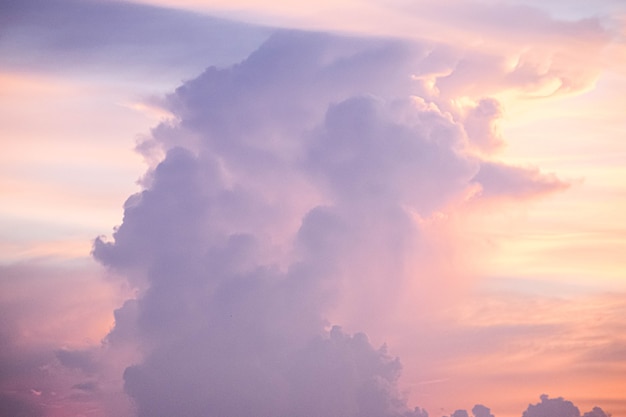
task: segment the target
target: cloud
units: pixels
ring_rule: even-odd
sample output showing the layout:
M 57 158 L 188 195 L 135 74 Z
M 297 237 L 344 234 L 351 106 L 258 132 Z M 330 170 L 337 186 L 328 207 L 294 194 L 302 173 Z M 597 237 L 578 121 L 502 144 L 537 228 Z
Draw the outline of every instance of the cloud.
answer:
M 16 396 L 12 396 L 0 394 L 0 417 L 13 417 L 17 416 L 38 417 L 45 416 L 42 408 L 34 404 L 29 400 L 20 398 Z
M 474 417 L 495 417 L 490 413 L 490 409 L 482 405 L 478 404 L 472 408 L 472 413 Z M 463 409 L 458 409 L 451 413 L 449 417 L 468 417 L 469 413 Z
M 599 407 L 594 407 L 592 410 L 583 414 L 583 417 L 610 417 L 610 414 L 608 414 L 603 410 Z
M 522 417 L 580 417 L 580 410 L 570 401 L 565 400 L 561 397 L 550 399 L 548 395 L 544 394 L 540 396 L 541 402 L 536 404 L 529 404 L 528 408 L 523 412 Z M 479 404 L 472 407 L 472 413 L 474 417 L 493 417 L 489 408 Z M 610 414 L 606 414 L 600 407 L 595 407 L 589 412 L 583 414 L 583 417 L 610 417 Z M 468 411 L 460 409 L 453 412 L 450 417 L 468 417 Z
M 84 382 L 78 383 L 72 386 L 72 388 L 78 390 L 86 392 L 92 392 L 97 391 L 98 387 L 97 383 L 93 381 L 88 381 Z
M 101 357 L 100 340 L 110 329 L 112 322 L 111 310 L 123 299 L 111 281 L 105 281 L 94 269 L 99 267 L 88 260 L 83 259 L 64 262 L 52 259 L 32 259 L 18 263 L 0 266 L 0 366 L 0 415 L 49 416 L 56 408 L 78 413 L 88 409 L 101 409 L 111 396 L 111 403 L 124 403 L 119 397 L 121 390 L 121 370 L 117 369 L 114 358 L 109 354 L 106 360 Z M 73 401 L 72 385 L 85 380 L 87 374 L 107 390 L 102 396 L 82 398 L 77 402 Z M 100 361 L 105 361 L 105 368 L 99 367 Z M 119 379 L 117 391 L 114 386 Z
M 165 106 L 176 118 L 158 125 L 140 149 L 163 152 L 163 159 L 151 167 L 143 179 L 144 190 L 126 200 L 123 223 L 114 231 L 113 240 L 95 239 L 93 254 L 101 263 L 127 277 L 139 294 L 115 312 L 116 325 L 107 338 L 108 347 L 133 345 L 143 358 L 124 371 L 125 390 L 136 403 L 138 416 L 185 415 L 232 415 L 423 416 L 422 409 L 411 409 L 398 386 L 401 364 L 382 347 L 377 349 L 363 333 L 349 333 L 334 324 L 346 318 L 350 325 L 368 327 L 368 317 L 387 315 L 396 298 L 415 277 L 415 256 L 426 243 L 423 222 L 464 204 L 478 183 L 484 190 L 480 200 L 505 196 L 520 200 L 557 189 L 558 180 L 538 173 L 485 161 L 472 154 L 466 131 L 472 131 L 476 140 L 490 129 L 464 128 L 464 119 L 445 110 L 446 103 L 433 101 L 411 74 L 425 56 L 423 45 L 383 39 L 365 39 L 286 31 L 277 33 L 239 65 L 221 69 L 211 67 L 166 98 Z M 487 125 L 498 115 L 495 102 L 487 100 L 478 106 L 491 107 L 473 118 Z M 437 273 L 418 276 L 423 281 L 437 281 Z
M 481 195 L 484 197 L 513 197 L 515 198 L 536 196 L 564 189 L 568 187 L 567 183 L 560 180 L 556 176 L 542 174 L 538 169 L 518 167 L 495 162 L 482 162 L 478 172 L 474 178 L 481 186 Z
M 479 149 L 483 151 L 492 152 L 503 145 L 503 140 L 499 133 L 495 122 L 501 115 L 501 107 L 499 101 L 492 99 L 481 99 L 475 107 L 470 107 L 467 111 L 464 120 L 464 127 L 470 141 Z
M 45 384 L 45 372 L 43 368 L 51 359 L 49 353 L 42 349 L 37 349 L 30 347 L 16 346 L 15 337 L 4 328 L 0 328 L 0 416 L 5 417 L 20 415 L 37 417 L 44 415 L 44 409 L 41 405 L 38 396 L 34 395 L 33 389 L 41 389 Z
M 476 404 L 472 409 L 472 414 L 476 417 L 495 417 L 491 414 L 491 410 L 487 407 L 483 405 L 479 404 Z
M 99 237 L 94 244 L 94 256 L 137 288 L 137 295 L 115 311 L 115 325 L 99 349 L 75 349 L 77 334 L 102 335 L 111 318 L 90 326 L 85 314 L 66 316 L 57 328 L 44 319 L 60 312 L 66 298 L 51 301 L 47 289 L 74 294 L 47 280 L 47 285 L 31 285 L 40 292 L 14 297 L 3 281 L 1 347 L 0 409 L 39 415 L 42 407 L 59 408 L 73 399 L 109 407 L 109 415 L 130 415 L 129 408 L 115 406 L 116 381 L 124 376 L 126 392 L 137 402 L 139 415 L 179 414 L 184 406 L 190 415 L 222 414 L 427 416 L 426 411 L 411 407 L 400 385 L 401 364 L 392 347 L 377 347 L 390 334 L 379 330 L 400 317 L 419 326 L 423 313 L 434 314 L 451 306 L 446 297 L 463 286 L 463 276 L 451 278 L 445 267 L 456 263 L 452 252 L 472 256 L 474 248 L 449 241 L 445 225 L 469 204 L 512 200 L 518 203 L 566 188 L 567 183 L 538 169 L 512 166 L 491 159 L 503 142 L 496 124 L 504 108 L 498 99 L 506 90 L 535 97 L 580 90 L 591 84 L 599 68 L 598 59 L 608 35 L 599 18 L 562 22 L 530 8 L 478 2 L 407 14 L 408 30 L 376 13 L 376 26 L 397 34 L 456 39 L 452 44 L 334 36 L 320 33 L 280 32 L 240 63 L 232 65 L 268 36 L 268 30 L 177 11 L 118 2 L 28 1 L 4 3 L 0 17 L 0 57 L 3 67 L 18 71 L 65 70 L 108 76 L 138 70 L 143 85 L 171 72 L 187 75 L 209 63 L 216 65 L 181 86 L 161 103 L 174 118 L 157 126 L 139 147 L 150 164 L 139 193 L 127 199 L 123 224 L 115 230 L 113 242 Z M 446 327 L 447 336 L 436 341 L 416 339 L 427 361 L 451 351 L 467 353 L 464 338 L 474 351 L 492 349 L 509 336 L 537 335 L 548 326 L 502 325 L 477 330 Z M 624 355 L 619 340 L 590 354 L 620 361 Z M 19 343 L 28 338 L 45 346 L 27 350 Z M 474 417 L 491 417 L 488 407 L 475 406 Z M 78 296 L 91 312 L 95 298 Z M 429 19 L 440 29 L 429 34 Z M 585 416 L 606 414 L 596 408 Z M 463 409 L 453 415 L 468 416 Z
M 506 42 L 522 42 L 530 40 L 534 43 L 540 40 L 552 42 L 573 37 L 592 43 L 599 40 L 605 40 L 607 36 L 607 30 L 603 25 L 602 18 L 595 16 L 586 18 L 568 19 L 551 14 L 537 6 L 533 7 L 519 2 L 506 3 L 491 1 L 472 1 L 468 2 L 454 1 L 456 8 L 450 9 L 442 5 L 434 5 L 428 4 L 430 8 L 425 7 L 426 3 L 418 3 L 412 6 L 418 10 L 430 9 L 428 14 L 438 16 L 447 23 L 455 23 L 471 33 L 481 33 L 494 35 L 506 33 Z
M 62 365 L 68 368 L 73 369 L 78 369 L 88 374 L 92 373 L 96 371 L 97 367 L 92 356 L 91 352 L 87 351 L 80 351 L 60 350 L 56 352 L 56 356 Z
M 549 396 L 544 394 L 540 396 L 541 402 L 537 404 L 530 404 L 525 412 L 524 412 L 522 417 L 579 417 L 580 415 L 579 409 L 571 402 L 559 397 L 550 399 Z
M 124 2 L 65 0 L 27 0 L 5 2 L 2 6 L 0 30 L 0 60 L 5 70 L 14 69 L 19 71 L 68 70 L 100 74 L 104 68 L 114 68 L 117 76 L 121 74 L 150 74 L 151 79 L 162 79 L 173 71 L 181 76 L 191 71 L 198 71 L 208 64 L 225 65 L 237 61 L 246 55 L 268 36 L 268 29 L 173 9 Z

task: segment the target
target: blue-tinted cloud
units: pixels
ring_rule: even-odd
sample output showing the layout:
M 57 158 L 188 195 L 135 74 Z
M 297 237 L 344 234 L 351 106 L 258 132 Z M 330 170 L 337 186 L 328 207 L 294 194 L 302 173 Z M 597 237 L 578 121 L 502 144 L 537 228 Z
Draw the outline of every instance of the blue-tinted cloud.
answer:
M 580 410 L 570 401 L 565 400 L 561 397 L 555 398 L 549 398 L 549 396 L 544 394 L 540 396 L 541 402 L 537 404 L 530 404 L 525 412 L 523 413 L 523 417 L 580 417 Z
M 463 127 L 464 118 L 456 118 L 425 94 L 411 73 L 427 55 L 425 46 L 392 40 L 346 38 L 317 33 L 279 32 L 241 63 L 225 69 L 209 68 L 198 77 L 185 83 L 166 99 L 165 106 L 176 118 L 159 125 L 139 149 L 164 152 L 164 157 L 143 179 L 145 190 L 127 199 L 123 224 L 115 231 L 112 243 L 100 238 L 94 243 L 94 256 L 105 265 L 127 276 L 140 295 L 116 312 L 116 325 L 107 339 L 110 345 L 133 344 L 144 354 L 143 361 L 127 368 L 124 374 L 126 392 L 136 401 L 139 416 L 179 415 L 182 406 L 186 415 L 275 415 L 379 416 L 422 415 L 423 410 L 410 408 L 397 386 L 401 364 L 382 348 L 373 347 L 363 333 L 351 335 L 334 326 L 328 331 L 336 304 L 349 293 L 361 294 L 352 307 L 383 315 L 411 275 L 404 266 L 423 243 L 416 215 L 425 219 L 462 202 L 478 182 L 487 192 L 478 198 L 509 196 L 522 199 L 560 188 L 549 184 L 543 174 L 496 165 L 508 174 L 506 188 L 490 185 L 500 180 L 482 168 L 491 164 L 472 155 L 467 130 L 475 137 L 492 134 L 488 129 Z M 475 117 L 488 125 L 498 112 L 486 111 Z
M 117 1 L 46 0 L 33 0 L 17 1 L 9 0 L 0 5 L 0 61 L 4 70 L 55 71 L 71 72 L 83 76 L 88 72 L 99 74 L 115 69 L 115 75 L 128 74 L 145 76 L 149 73 L 152 79 L 163 79 L 165 74 L 187 74 L 209 65 L 227 65 L 244 57 L 268 36 L 269 30 L 262 28 L 177 10 Z

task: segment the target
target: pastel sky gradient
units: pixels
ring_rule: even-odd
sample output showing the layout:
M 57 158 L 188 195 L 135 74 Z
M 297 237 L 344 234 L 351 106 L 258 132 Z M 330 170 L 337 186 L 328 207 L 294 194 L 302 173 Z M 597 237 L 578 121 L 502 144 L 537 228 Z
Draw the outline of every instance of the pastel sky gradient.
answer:
M 420 417 L 514 417 L 599 417 L 626 417 L 626 27 L 626 3 L 620 0 L 362 1 L 147 0 L 139 2 L 96 0 L 0 1 L 0 355 L 0 416 L 23 416 Z

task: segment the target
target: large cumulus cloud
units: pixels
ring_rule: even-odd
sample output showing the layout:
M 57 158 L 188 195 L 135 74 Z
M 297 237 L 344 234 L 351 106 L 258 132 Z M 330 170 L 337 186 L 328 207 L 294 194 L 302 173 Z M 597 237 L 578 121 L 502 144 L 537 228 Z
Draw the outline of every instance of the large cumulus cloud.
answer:
M 344 317 L 386 315 L 396 296 L 413 280 L 432 281 L 443 279 L 425 268 L 423 273 L 415 263 L 424 244 L 423 222 L 468 203 L 501 197 L 523 199 L 560 189 L 564 183 L 541 172 L 481 159 L 474 149 L 491 150 L 498 105 L 491 99 L 479 101 L 471 112 L 458 111 L 448 99 L 431 95 L 415 73 L 432 63 L 434 46 L 376 39 L 360 39 L 301 32 L 279 32 L 240 64 L 221 69 L 212 67 L 171 94 L 163 103 L 174 117 L 158 126 L 139 147 L 154 164 L 143 179 L 144 189 L 126 201 L 123 223 L 116 229 L 111 242 L 99 237 L 94 244 L 94 256 L 102 263 L 125 276 L 137 289 L 137 299 L 127 301 L 116 313 L 116 325 L 107 338 L 109 346 L 133 345 L 142 358 L 124 371 L 125 390 L 136 403 L 138 416 L 378 416 L 423 415 L 423 410 L 410 408 L 397 383 L 402 366 L 384 347 L 374 347 L 363 333 L 352 334 L 335 325 Z

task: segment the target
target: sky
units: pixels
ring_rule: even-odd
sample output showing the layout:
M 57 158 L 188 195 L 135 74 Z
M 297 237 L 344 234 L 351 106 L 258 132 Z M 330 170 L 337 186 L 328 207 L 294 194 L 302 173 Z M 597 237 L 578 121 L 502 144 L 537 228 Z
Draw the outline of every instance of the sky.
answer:
M 235 0 L 147 0 L 139 2 L 100 0 L 1 0 L 0 5 L 0 275 L 0 416 L 30 416 L 410 417 L 626 417 L 626 258 L 626 98 L 626 5 L 620 0 L 325 1 L 307 2 Z

